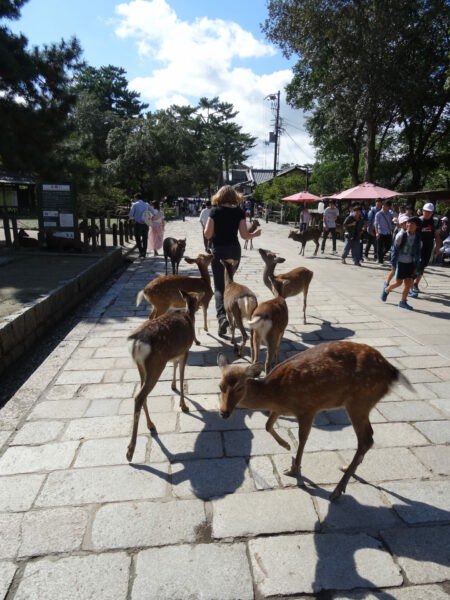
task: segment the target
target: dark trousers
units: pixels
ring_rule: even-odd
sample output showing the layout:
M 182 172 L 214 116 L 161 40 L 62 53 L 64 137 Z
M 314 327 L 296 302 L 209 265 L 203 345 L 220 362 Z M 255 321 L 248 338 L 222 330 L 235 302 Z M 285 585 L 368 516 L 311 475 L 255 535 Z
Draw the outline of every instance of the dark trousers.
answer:
M 361 260 L 361 241 L 358 239 L 353 239 L 347 238 L 345 244 L 342 256 L 343 259 L 347 259 L 346 258 L 351 249 L 352 259 L 355 264 L 359 264 Z
M 220 260 L 229 259 L 233 259 L 240 262 L 241 254 L 241 247 L 239 246 L 231 246 L 213 247 L 212 252 L 213 258 L 211 264 L 212 269 L 215 293 L 214 293 L 216 309 L 216 313 L 219 323 L 225 319 L 226 319 L 226 315 L 223 298 L 225 286 L 225 280 L 224 267 Z
M 369 251 L 373 244 L 374 252 L 374 258 L 376 261 L 377 257 L 377 241 L 376 236 L 372 235 L 369 233 L 367 233 L 367 240 L 364 254 L 367 259 L 368 257 Z
M 392 246 L 392 234 L 380 234 L 380 235 L 377 241 L 377 253 L 378 263 L 382 264 L 386 253 L 389 252 Z
M 140 256 L 145 256 L 147 251 L 148 235 L 149 229 L 148 225 L 142 223 L 135 222 L 134 227 L 134 232 L 139 253 Z
M 325 246 L 328 235 L 330 234 L 332 239 L 332 243 L 333 251 L 336 251 L 336 229 L 335 227 L 331 228 L 331 227 L 327 229 L 324 229 L 321 249 L 322 253 L 325 249 Z

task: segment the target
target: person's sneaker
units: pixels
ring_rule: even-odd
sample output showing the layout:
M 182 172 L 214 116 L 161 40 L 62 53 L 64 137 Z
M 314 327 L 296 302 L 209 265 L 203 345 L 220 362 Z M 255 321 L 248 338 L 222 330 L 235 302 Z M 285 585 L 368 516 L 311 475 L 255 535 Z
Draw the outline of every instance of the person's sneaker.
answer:
M 388 296 L 388 292 L 386 292 L 386 288 L 383 288 L 383 290 L 381 294 L 381 300 L 384 302 L 386 302 Z
M 337 251 L 335 250 L 333 250 L 332 254 L 335 255 L 337 255 Z
M 399 302 L 398 307 L 401 308 L 409 310 L 413 310 L 413 307 L 407 303 L 408 302 L 402 300 L 402 301 Z
M 321 252 L 321 254 L 324 254 L 324 249 L 322 249 Z
M 408 295 L 409 297 L 416 298 L 418 297 L 418 289 L 416 289 L 412 288 L 409 292 Z
M 223 337 L 226 333 L 229 326 L 229 324 L 227 320 L 225 318 L 224 320 L 220 321 L 219 325 L 218 334 L 219 336 Z
M 383 288 L 386 289 L 388 286 L 388 284 L 386 280 L 383 284 Z

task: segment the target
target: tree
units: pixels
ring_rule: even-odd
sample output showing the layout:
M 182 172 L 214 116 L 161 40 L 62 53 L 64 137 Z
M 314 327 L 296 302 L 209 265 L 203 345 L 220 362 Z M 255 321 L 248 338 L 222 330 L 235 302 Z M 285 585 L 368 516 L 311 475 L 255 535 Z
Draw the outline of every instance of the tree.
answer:
M 330 0 L 269 0 L 269 16 L 263 27 L 270 40 L 279 45 L 287 56 L 294 54 L 298 57 L 293 79 L 288 86 L 288 101 L 294 106 L 311 112 L 311 119 L 317 119 L 326 126 L 325 135 L 335 136 L 336 132 L 349 140 L 355 140 L 353 171 L 354 183 L 358 140 L 364 138 L 364 180 L 373 181 L 389 134 L 397 129 L 406 129 L 413 124 L 413 129 L 408 136 L 403 157 L 406 169 L 419 171 L 435 145 L 431 140 L 435 131 L 446 136 L 448 116 L 443 106 L 448 105 L 449 90 L 445 90 L 445 81 L 448 74 L 448 26 L 450 15 L 450 5 L 444 0 L 399 0 L 394 3 L 387 0 L 352 0 L 335 2 Z M 309 125 L 319 147 L 325 141 L 317 135 L 316 123 L 310 120 Z M 418 118 L 424 106 L 428 115 Z M 413 178 L 414 184 L 418 184 L 420 176 L 416 174 Z
M 4 168 L 19 171 L 28 171 L 44 176 L 49 176 L 65 169 L 65 161 L 64 156 L 56 152 L 58 146 L 67 135 L 70 129 L 67 117 L 75 100 L 75 94 L 70 85 L 73 75 L 80 66 L 81 48 L 76 38 L 56 44 L 44 45 L 41 49 L 34 47 L 29 51 L 27 39 L 22 35 L 15 35 L 2 22 L 0 30 L 0 121 L 2 125 L 2 134 L 0 138 L 0 162 Z M 1 0 L 0 5 L 0 19 L 17 19 L 25 0 Z

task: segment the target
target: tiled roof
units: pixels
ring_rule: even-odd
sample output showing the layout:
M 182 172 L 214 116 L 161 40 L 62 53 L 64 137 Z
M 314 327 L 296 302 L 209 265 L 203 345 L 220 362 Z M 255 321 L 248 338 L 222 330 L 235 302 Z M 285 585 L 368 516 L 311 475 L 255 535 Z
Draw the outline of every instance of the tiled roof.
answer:
M 0 172 L 0 183 L 6 184 L 17 185 L 35 185 L 37 181 L 30 176 L 14 174 L 5 172 Z

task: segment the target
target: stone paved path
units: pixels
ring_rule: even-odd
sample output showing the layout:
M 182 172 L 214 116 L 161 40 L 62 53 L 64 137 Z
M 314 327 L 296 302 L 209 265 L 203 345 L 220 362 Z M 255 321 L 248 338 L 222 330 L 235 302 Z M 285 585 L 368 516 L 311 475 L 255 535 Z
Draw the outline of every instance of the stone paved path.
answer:
M 218 349 L 234 358 L 228 342 L 217 338 L 213 302 L 209 311 L 210 333 L 197 328 L 201 346 L 192 349 L 186 371 L 186 396 L 192 412 L 180 413 L 177 394 L 170 389 L 171 368 L 167 368 L 148 401 L 159 434 L 150 437 L 142 417 L 133 465 L 126 463 L 125 455 L 132 424 L 133 399 L 139 375 L 130 358 L 125 338 L 148 312 L 148 306 L 135 307 L 136 294 L 162 267 L 162 258 L 135 262 L 80 322 L 0 412 L 0 598 L 29 599 L 239 599 L 301 596 L 340 599 L 440 600 L 448 597 L 450 574 L 449 556 L 450 524 L 450 393 L 450 310 L 448 269 L 432 268 L 412 314 L 397 308 L 398 294 L 393 293 L 385 306 L 378 300 L 385 271 L 369 262 L 361 270 L 327 254 L 313 258 L 311 246 L 300 259 L 285 227 L 269 223 L 255 246 L 270 248 L 286 257 L 285 270 L 303 263 L 314 271 L 307 312 L 308 324 L 303 326 L 299 298 L 289 299 L 290 320 L 282 347 L 282 359 L 324 340 L 349 339 L 373 344 L 414 383 L 415 394 L 398 385 L 372 412 L 375 444 L 342 498 L 330 505 L 327 494 L 341 475 L 339 468 L 355 452 L 355 436 L 346 416 L 339 411 L 320 414 L 309 438 L 303 462 L 304 487 L 282 474 L 291 458 L 265 431 L 264 415 L 237 410 L 227 422 L 218 417 Z M 262 262 L 256 250 L 246 252 L 236 279 L 252 287 L 262 300 L 270 297 L 261 280 Z M 169 224 L 167 234 L 188 237 L 188 254 L 200 251 L 200 227 L 195 219 Z M 291 419 L 280 419 L 277 425 L 295 448 L 297 432 Z

